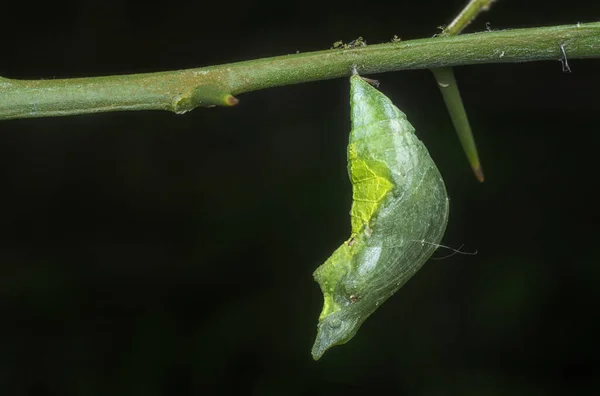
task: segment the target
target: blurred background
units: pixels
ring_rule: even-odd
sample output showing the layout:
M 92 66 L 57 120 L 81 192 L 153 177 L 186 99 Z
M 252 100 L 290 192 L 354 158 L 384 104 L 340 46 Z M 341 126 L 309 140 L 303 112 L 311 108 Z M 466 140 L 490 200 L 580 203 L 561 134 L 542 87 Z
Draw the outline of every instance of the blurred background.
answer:
M 599 330 L 600 268 L 598 177 L 600 59 L 568 60 L 572 73 L 563 73 L 560 61 L 470 66 L 455 69 L 487 179 L 480 185 L 471 172 L 431 73 L 425 70 L 379 74 L 380 89 L 406 113 L 443 174 L 451 201 L 451 215 L 443 244 L 479 254 L 430 261 L 396 295 L 381 307 L 347 345 L 333 348 L 317 363 L 309 355 L 323 299 L 312 273 L 349 234 L 350 185 L 346 169 L 346 147 L 349 131 L 348 80 L 344 78 L 265 90 L 239 96 L 240 104 L 233 108 L 198 109 L 184 115 L 156 112 L 115 113 L 0 122 L 0 395 L 184 395 L 217 394 L 285 395 L 323 394 L 490 395 L 568 395 L 600 392 Z M 1 75 L 10 78 L 47 79 L 176 70 L 328 48 L 337 40 L 351 41 L 361 35 L 370 44 L 388 41 L 396 34 L 404 40 L 432 36 L 464 6 L 465 0 L 371 1 L 367 3 L 290 1 L 277 3 L 181 1 L 169 4 L 141 4 L 131 1 L 82 1 L 3 4 Z M 600 3 L 594 0 L 575 1 L 569 6 L 559 2 L 502 0 L 466 30 L 505 29 L 599 21 Z

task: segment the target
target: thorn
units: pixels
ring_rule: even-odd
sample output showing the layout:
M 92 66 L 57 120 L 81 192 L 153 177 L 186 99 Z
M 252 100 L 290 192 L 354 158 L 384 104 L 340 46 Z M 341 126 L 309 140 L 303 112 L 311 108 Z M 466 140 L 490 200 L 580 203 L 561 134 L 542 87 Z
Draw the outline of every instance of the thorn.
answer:
M 228 95 L 225 100 L 226 105 L 230 106 L 234 106 L 238 104 L 239 103 L 239 99 L 231 95 Z
M 480 164 L 475 164 L 472 168 L 475 175 L 475 176 L 480 183 L 483 183 L 484 181 L 484 176 L 482 168 Z

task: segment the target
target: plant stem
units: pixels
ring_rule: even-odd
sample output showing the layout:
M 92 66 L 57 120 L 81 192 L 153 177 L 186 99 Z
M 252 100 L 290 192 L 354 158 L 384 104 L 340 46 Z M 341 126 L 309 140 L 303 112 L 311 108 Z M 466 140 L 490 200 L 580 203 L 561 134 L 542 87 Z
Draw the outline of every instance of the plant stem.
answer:
M 489 9 L 491 5 L 495 0 L 471 0 L 467 5 L 448 26 L 444 28 L 443 33 L 452 36 L 457 35 L 473 21 L 481 12 Z
M 350 75 L 354 65 L 360 74 L 379 73 L 397 70 L 430 68 L 473 64 L 522 62 L 544 60 L 558 60 L 562 58 L 561 44 L 570 58 L 600 57 L 600 22 L 583 24 L 477 33 L 452 37 L 441 37 L 367 46 L 358 48 L 329 50 L 297 54 L 187 70 L 142 74 L 54 80 L 26 80 L 0 79 L 0 119 L 26 118 L 130 110 L 165 110 L 182 113 L 199 106 L 232 105 L 238 102 L 232 95 L 273 87 L 334 78 Z

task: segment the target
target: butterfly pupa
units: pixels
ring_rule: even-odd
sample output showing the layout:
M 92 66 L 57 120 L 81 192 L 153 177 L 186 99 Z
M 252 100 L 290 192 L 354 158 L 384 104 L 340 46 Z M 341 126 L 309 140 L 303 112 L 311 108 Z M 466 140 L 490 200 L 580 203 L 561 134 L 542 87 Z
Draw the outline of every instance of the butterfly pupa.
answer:
M 316 361 L 331 347 L 345 343 L 353 337 L 366 319 L 416 273 L 435 250 L 443 236 L 448 218 L 449 202 L 442 177 L 424 145 L 417 137 L 414 129 L 402 112 L 387 97 L 356 74 L 350 80 L 351 129 L 348 148 L 348 170 L 353 192 L 351 212 L 351 236 L 313 274 L 324 296 L 324 306 L 318 322 L 316 339 L 311 352 Z

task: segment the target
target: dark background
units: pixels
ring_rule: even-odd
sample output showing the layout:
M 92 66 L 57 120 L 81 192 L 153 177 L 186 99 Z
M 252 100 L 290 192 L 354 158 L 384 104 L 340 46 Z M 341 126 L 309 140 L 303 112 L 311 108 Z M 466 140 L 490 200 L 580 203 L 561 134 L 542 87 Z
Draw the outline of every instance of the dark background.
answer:
M 160 112 L 115 113 L 0 122 L 0 395 L 108 395 L 287 394 L 542 395 L 589 394 L 600 391 L 599 331 L 600 271 L 598 176 L 600 59 L 568 61 L 573 73 L 563 73 L 559 61 L 459 67 L 455 70 L 480 151 L 487 182 L 478 184 L 470 171 L 430 71 L 422 70 L 380 74 L 381 90 L 405 111 L 443 174 L 451 201 L 450 220 L 443 244 L 479 254 L 431 261 L 366 322 L 355 338 L 314 363 L 310 354 L 322 301 L 312 273 L 349 234 L 350 187 L 345 166 L 348 131 L 348 79 L 301 84 L 242 95 L 236 108 L 198 109 L 183 116 Z M 388 42 L 395 33 L 403 39 L 429 37 L 456 14 L 466 1 L 326 2 L 245 3 L 189 1 L 155 4 L 91 0 L 74 2 L 16 3 L 2 6 L 0 75 L 11 78 L 58 78 L 175 70 L 327 48 L 334 42 L 363 36 L 369 43 Z M 467 31 L 515 28 L 600 20 L 599 1 L 558 2 L 501 0 Z

